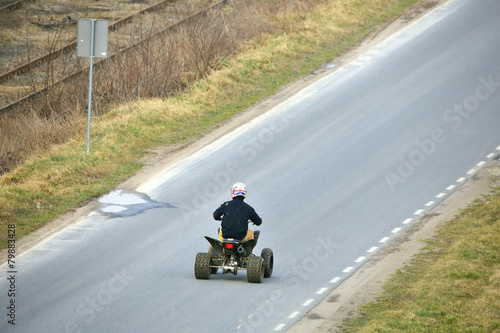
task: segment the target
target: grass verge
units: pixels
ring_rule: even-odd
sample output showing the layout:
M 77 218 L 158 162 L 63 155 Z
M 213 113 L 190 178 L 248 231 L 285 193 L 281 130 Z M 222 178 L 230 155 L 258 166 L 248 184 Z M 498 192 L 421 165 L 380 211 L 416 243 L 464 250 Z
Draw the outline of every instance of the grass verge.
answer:
M 344 328 L 346 332 L 500 332 L 500 187 L 493 194 L 475 202 L 457 216 L 440 227 L 434 240 L 428 241 L 426 248 L 412 262 L 396 272 L 384 287 L 383 295 L 378 300 L 362 307 L 360 316 L 350 321 Z
M 262 35 L 252 41 L 245 52 L 231 59 L 225 60 L 221 69 L 212 73 L 209 77 L 196 83 L 181 95 L 174 98 L 146 100 L 129 103 L 112 110 L 106 115 L 93 120 L 90 157 L 85 155 L 85 136 L 53 147 L 49 151 L 30 159 L 23 165 L 0 177 L 0 248 L 7 248 L 8 224 L 16 224 L 16 235 L 18 239 L 32 232 L 63 213 L 89 199 L 107 192 L 141 168 L 140 159 L 154 147 L 182 144 L 209 130 L 260 99 L 272 94 L 279 88 L 331 60 L 361 40 L 371 28 L 401 13 L 404 9 L 419 0 L 328 0 L 308 10 L 276 17 L 276 25 L 283 34 Z

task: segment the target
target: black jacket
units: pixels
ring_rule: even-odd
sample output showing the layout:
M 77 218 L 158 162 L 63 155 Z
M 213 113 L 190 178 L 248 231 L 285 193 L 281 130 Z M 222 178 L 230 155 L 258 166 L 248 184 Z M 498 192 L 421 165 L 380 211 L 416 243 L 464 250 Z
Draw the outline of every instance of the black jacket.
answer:
M 225 202 L 218 208 L 217 208 L 213 214 L 214 220 L 222 220 L 221 226 L 222 228 L 222 234 L 224 238 L 233 238 L 241 240 L 246 236 L 248 228 L 248 220 L 250 220 L 257 225 L 261 225 L 262 220 L 252 207 L 243 201 L 245 197 L 239 196 L 233 198 L 233 200 Z

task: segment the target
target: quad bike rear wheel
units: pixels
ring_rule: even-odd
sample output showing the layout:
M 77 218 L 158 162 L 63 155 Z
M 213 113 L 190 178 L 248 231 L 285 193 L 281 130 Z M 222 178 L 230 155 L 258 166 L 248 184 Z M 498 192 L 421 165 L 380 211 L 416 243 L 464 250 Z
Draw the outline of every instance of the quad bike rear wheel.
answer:
M 271 277 L 271 276 L 273 272 L 273 267 L 274 263 L 273 252 L 270 248 L 264 248 L 261 253 L 261 257 L 263 258 L 264 264 L 264 277 L 267 278 Z
M 214 258 L 215 256 L 215 251 L 212 246 L 209 246 L 208 253 L 211 258 Z M 218 268 L 216 267 L 211 267 L 210 270 L 211 274 L 216 274 L 218 272 Z
M 262 257 L 256 256 L 250 256 L 248 260 L 247 269 L 247 278 L 248 282 L 253 283 L 260 283 L 263 281 L 264 273 L 264 261 Z
M 197 279 L 209 279 L 211 274 L 210 263 L 210 255 L 207 253 L 198 253 L 195 260 L 194 272 Z

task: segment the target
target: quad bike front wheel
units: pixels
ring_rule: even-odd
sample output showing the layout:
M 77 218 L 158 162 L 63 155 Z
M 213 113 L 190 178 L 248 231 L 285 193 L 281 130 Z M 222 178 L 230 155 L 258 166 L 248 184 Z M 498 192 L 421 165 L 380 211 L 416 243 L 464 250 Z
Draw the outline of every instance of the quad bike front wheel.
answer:
M 262 257 L 256 256 L 250 256 L 248 260 L 247 269 L 247 278 L 248 282 L 253 283 L 260 283 L 263 281 L 264 273 L 264 261 Z
M 207 253 L 198 253 L 196 257 L 195 262 L 194 271 L 196 279 L 209 279 L 211 274 L 210 264 L 210 260 L 211 256 Z
M 261 253 L 261 257 L 263 258 L 264 264 L 264 277 L 267 278 L 271 277 L 271 276 L 273 272 L 273 267 L 274 263 L 273 252 L 270 248 L 264 248 Z

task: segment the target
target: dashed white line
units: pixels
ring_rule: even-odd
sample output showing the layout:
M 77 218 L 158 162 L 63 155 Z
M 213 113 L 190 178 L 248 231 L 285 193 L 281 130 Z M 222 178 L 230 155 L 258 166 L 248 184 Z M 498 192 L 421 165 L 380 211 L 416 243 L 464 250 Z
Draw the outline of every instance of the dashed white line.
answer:
M 495 150 L 500 150 L 500 146 L 497 146 Z
M 394 234 L 399 232 L 402 228 L 396 227 L 398 228 L 395 228 L 390 232 Z
M 480 167 L 482 166 L 487 163 L 485 161 L 481 161 L 475 166 Z
M 365 252 L 371 253 L 374 252 L 379 248 L 377 247 L 371 247 L 370 249 Z
M 489 153 L 491 154 L 487 155 L 488 160 L 489 159 L 493 158 L 496 154 L 494 153 Z
M 336 277 L 329 281 L 330 283 L 334 283 L 338 282 L 341 278 L 340 277 Z
M 314 302 L 314 299 L 309 299 L 305 301 L 302 305 L 303 306 L 308 306 Z
M 460 177 L 460 178 L 455 181 L 459 183 L 460 183 L 464 181 L 466 178 L 467 177 Z
M 430 201 L 424 205 L 427 207 L 431 207 L 430 206 L 434 205 L 435 201 Z
M 350 267 L 347 267 L 341 272 L 346 273 L 347 273 L 351 271 L 354 267 L 348 266 Z
M 453 185 L 451 185 L 447 187 L 446 190 L 450 191 L 451 190 L 452 190 L 457 186 Z
M 419 215 L 423 213 L 424 212 L 426 212 L 422 209 L 420 209 L 416 211 L 415 210 L 414 215 Z
M 471 175 L 475 173 L 476 172 L 476 168 L 473 168 L 469 170 L 466 174 Z
M 324 293 L 324 292 L 328 290 L 328 288 L 324 287 L 325 288 L 321 288 L 315 293 L 319 295 L 320 295 Z
M 275 329 L 274 327 L 274 331 L 279 331 L 283 329 L 286 325 L 284 323 L 280 323 L 278 326 L 277 325 Z
M 436 195 L 436 198 L 441 198 L 445 196 L 447 194 L 443 193 L 438 193 L 440 194 Z
M 384 243 L 391 238 L 388 237 L 385 237 L 383 238 L 378 242 L 383 243 Z
M 300 311 L 295 311 L 289 315 L 288 318 L 291 319 L 295 318 L 296 316 L 300 314 Z
M 357 263 L 364 261 L 366 258 L 367 257 L 362 256 L 358 257 L 355 261 Z
M 403 224 L 408 224 L 414 219 L 410 218 L 405 219 L 402 223 Z

